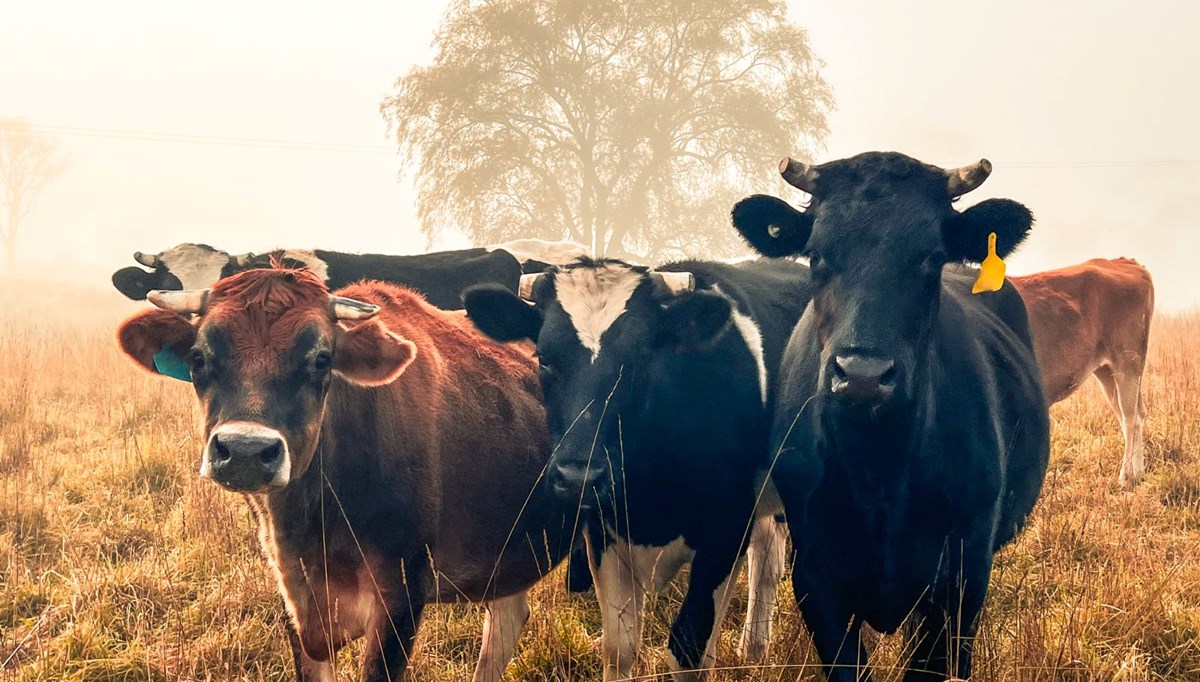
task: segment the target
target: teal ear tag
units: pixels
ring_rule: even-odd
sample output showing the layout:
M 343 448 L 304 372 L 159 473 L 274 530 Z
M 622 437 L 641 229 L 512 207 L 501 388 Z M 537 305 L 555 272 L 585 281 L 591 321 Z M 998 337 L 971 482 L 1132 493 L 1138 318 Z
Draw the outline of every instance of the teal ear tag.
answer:
M 164 346 L 160 351 L 153 356 L 153 362 L 158 373 L 186 382 L 191 382 L 190 370 L 187 364 L 182 361 L 168 346 Z

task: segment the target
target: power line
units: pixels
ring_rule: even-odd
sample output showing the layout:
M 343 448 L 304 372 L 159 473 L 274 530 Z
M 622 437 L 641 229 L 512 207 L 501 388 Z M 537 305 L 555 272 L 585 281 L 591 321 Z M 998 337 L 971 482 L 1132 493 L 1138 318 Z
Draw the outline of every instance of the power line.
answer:
M 383 155 L 395 155 L 396 150 L 388 146 L 303 141 L 249 137 L 216 136 L 180 133 L 65 126 L 0 123 L 0 130 L 17 130 L 24 129 L 43 133 L 145 141 L 178 142 L 227 146 L 295 150 L 300 151 L 319 151 Z M 1100 168 L 1200 166 L 1200 159 L 1122 160 L 1098 160 L 1001 160 L 994 163 L 1010 168 Z
M 216 136 L 148 131 L 44 125 L 27 125 L 0 123 L 0 130 L 29 130 L 40 133 L 70 135 L 102 138 L 217 145 L 243 147 L 370 154 L 395 154 L 395 149 L 382 145 L 360 145 L 336 143 L 314 142 L 261 138 Z

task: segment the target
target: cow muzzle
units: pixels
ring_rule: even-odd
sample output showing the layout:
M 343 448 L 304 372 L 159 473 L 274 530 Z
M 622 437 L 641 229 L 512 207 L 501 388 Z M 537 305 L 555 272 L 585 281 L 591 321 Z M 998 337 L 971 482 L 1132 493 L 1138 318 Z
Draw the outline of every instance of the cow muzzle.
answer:
M 573 505 L 577 504 L 584 509 L 589 509 L 597 506 L 600 500 L 605 499 L 609 486 L 609 476 L 605 466 L 594 460 L 589 467 L 571 463 L 557 463 L 552 466 L 549 477 L 553 490 L 563 501 Z
M 213 429 L 203 454 L 200 472 L 201 477 L 210 478 L 223 487 L 234 492 L 257 493 L 280 489 L 290 481 L 291 471 L 291 456 L 286 440 L 279 431 L 265 426 L 248 422 L 228 422 Z
M 836 398 L 844 401 L 873 407 L 884 404 L 894 395 L 897 385 L 897 375 L 895 362 L 891 359 L 856 353 L 836 353 L 830 361 L 828 374 L 830 378 L 829 389 Z

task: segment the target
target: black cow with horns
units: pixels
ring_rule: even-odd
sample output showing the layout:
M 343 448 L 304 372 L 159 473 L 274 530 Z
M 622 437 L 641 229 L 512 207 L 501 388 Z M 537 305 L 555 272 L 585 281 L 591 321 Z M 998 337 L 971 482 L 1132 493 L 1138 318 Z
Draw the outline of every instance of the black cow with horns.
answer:
M 411 255 L 362 254 L 319 250 L 282 249 L 260 254 L 250 253 L 235 255 L 205 244 L 184 243 L 155 254 L 135 252 L 133 257 L 142 267 L 128 267 L 117 270 L 112 277 L 113 284 L 122 294 L 133 300 L 145 300 L 151 290 L 205 289 L 221 279 L 250 269 L 270 268 L 273 262 L 314 272 L 331 290 L 365 279 L 373 279 L 406 286 L 423 294 L 429 303 L 445 310 L 461 309 L 461 294 L 467 287 L 483 283 L 500 284 L 515 292 L 522 272 L 539 272 L 554 264 L 564 264 L 585 253 L 585 248 L 578 243 L 535 239 L 518 239 L 486 247 Z
M 741 655 L 759 661 L 766 650 L 775 590 L 782 572 L 784 540 L 775 559 L 770 542 L 780 505 L 774 490 L 765 484 L 772 381 L 788 335 L 804 309 L 807 268 L 795 262 L 763 260 L 735 265 L 690 260 L 650 269 L 608 259 L 581 261 L 522 278 L 522 299 L 498 286 L 472 288 L 465 295 L 466 314 L 488 335 L 500 341 L 536 340 L 544 398 L 555 455 L 548 476 L 568 504 L 579 506 L 602 615 L 604 680 L 628 679 L 641 637 L 643 592 L 663 587 L 684 563 L 691 560 L 690 584 L 670 634 L 671 666 L 678 680 L 702 679 L 711 665 L 729 587 L 753 529 L 758 556 L 752 553 L 749 610 Z
M 803 213 L 777 198 L 759 195 L 742 200 L 732 211 L 733 225 L 764 256 L 808 256 L 811 265 L 813 300 L 792 334 L 782 362 L 772 441 L 780 456 L 773 472 L 797 552 L 793 581 L 797 600 L 830 682 L 871 679 L 859 633 L 864 622 L 881 632 L 894 632 L 911 613 L 917 618 L 907 681 L 970 676 L 973 638 L 987 590 L 994 552 L 1018 534 L 1039 495 L 1047 465 L 1049 420 L 1022 300 L 1010 283 L 995 293 L 971 294 L 972 271 L 961 265 L 984 260 L 989 233 L 996 233 L 998 255 L 1007 255 L 1025 238 L 1033 222 L 1028 208 L 1008 199 L 989 199 L 961 212 L 951 205 L 957 197 L 978 187 L 992 170 L 988 160 L 949 172 L 900 154 L 873 152 L 812 167 L 786 158 L 780 169 L 788 183 L 812 195 Z

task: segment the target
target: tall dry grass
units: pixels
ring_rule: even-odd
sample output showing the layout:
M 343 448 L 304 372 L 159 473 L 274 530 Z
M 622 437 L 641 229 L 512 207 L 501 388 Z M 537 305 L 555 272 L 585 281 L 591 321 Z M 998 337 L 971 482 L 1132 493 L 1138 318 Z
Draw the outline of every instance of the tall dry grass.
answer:
M 195 401 L 188 385 L 143 374 L 117 352 L 112 332 L 124 312 L 107 293 L 34 306 L 13 295 L 0 300 L 0 477 L 0 678 L 31 680 L 275 680 L 292 674 L 279 597 L 258 552 L 248 511 L 240 499 L 196 478 L 199 447 Z M 1094 385 L 1054 409 L 1053 459 L 1042 499 L 1023 537 L 999 555 L 977 653 L 977 680 L 1200 680 L 1200 429 L 1196 407 L 1200 400 L 1200 313 L 1156 319 L 1149 377 L 1148 478 L 1131 494 L 1115 486 L 1122 442 L 1116 419 Z M 599 615 L 591 597 L 566 595 L 560 570 L 535 589 L 532 616 L 509 674 L 513 680 L 598 680 Z M 734 651 L 744 603 L 744 585 L 724 626 L 718 680 L 817 680 L 815 659 L 785 583 L 769 667 L 739 669 Z M 481 615 L 477 606 L 441 606 L 427 610 L 413 679 L 443 681 L 468 679 L 479 644 Z M 646 647 L 637 673 L 651 677 L 665 670 L 666 628 L 682 597 L 678 581 L 649 602 Z M 898 680 L 901 643 L 896 636 L 881 638 L 873 656 L 884 672 L 877 679 Z M 353 679 L 356 666 L 349 651 L 341 659 L 342 678 Z

